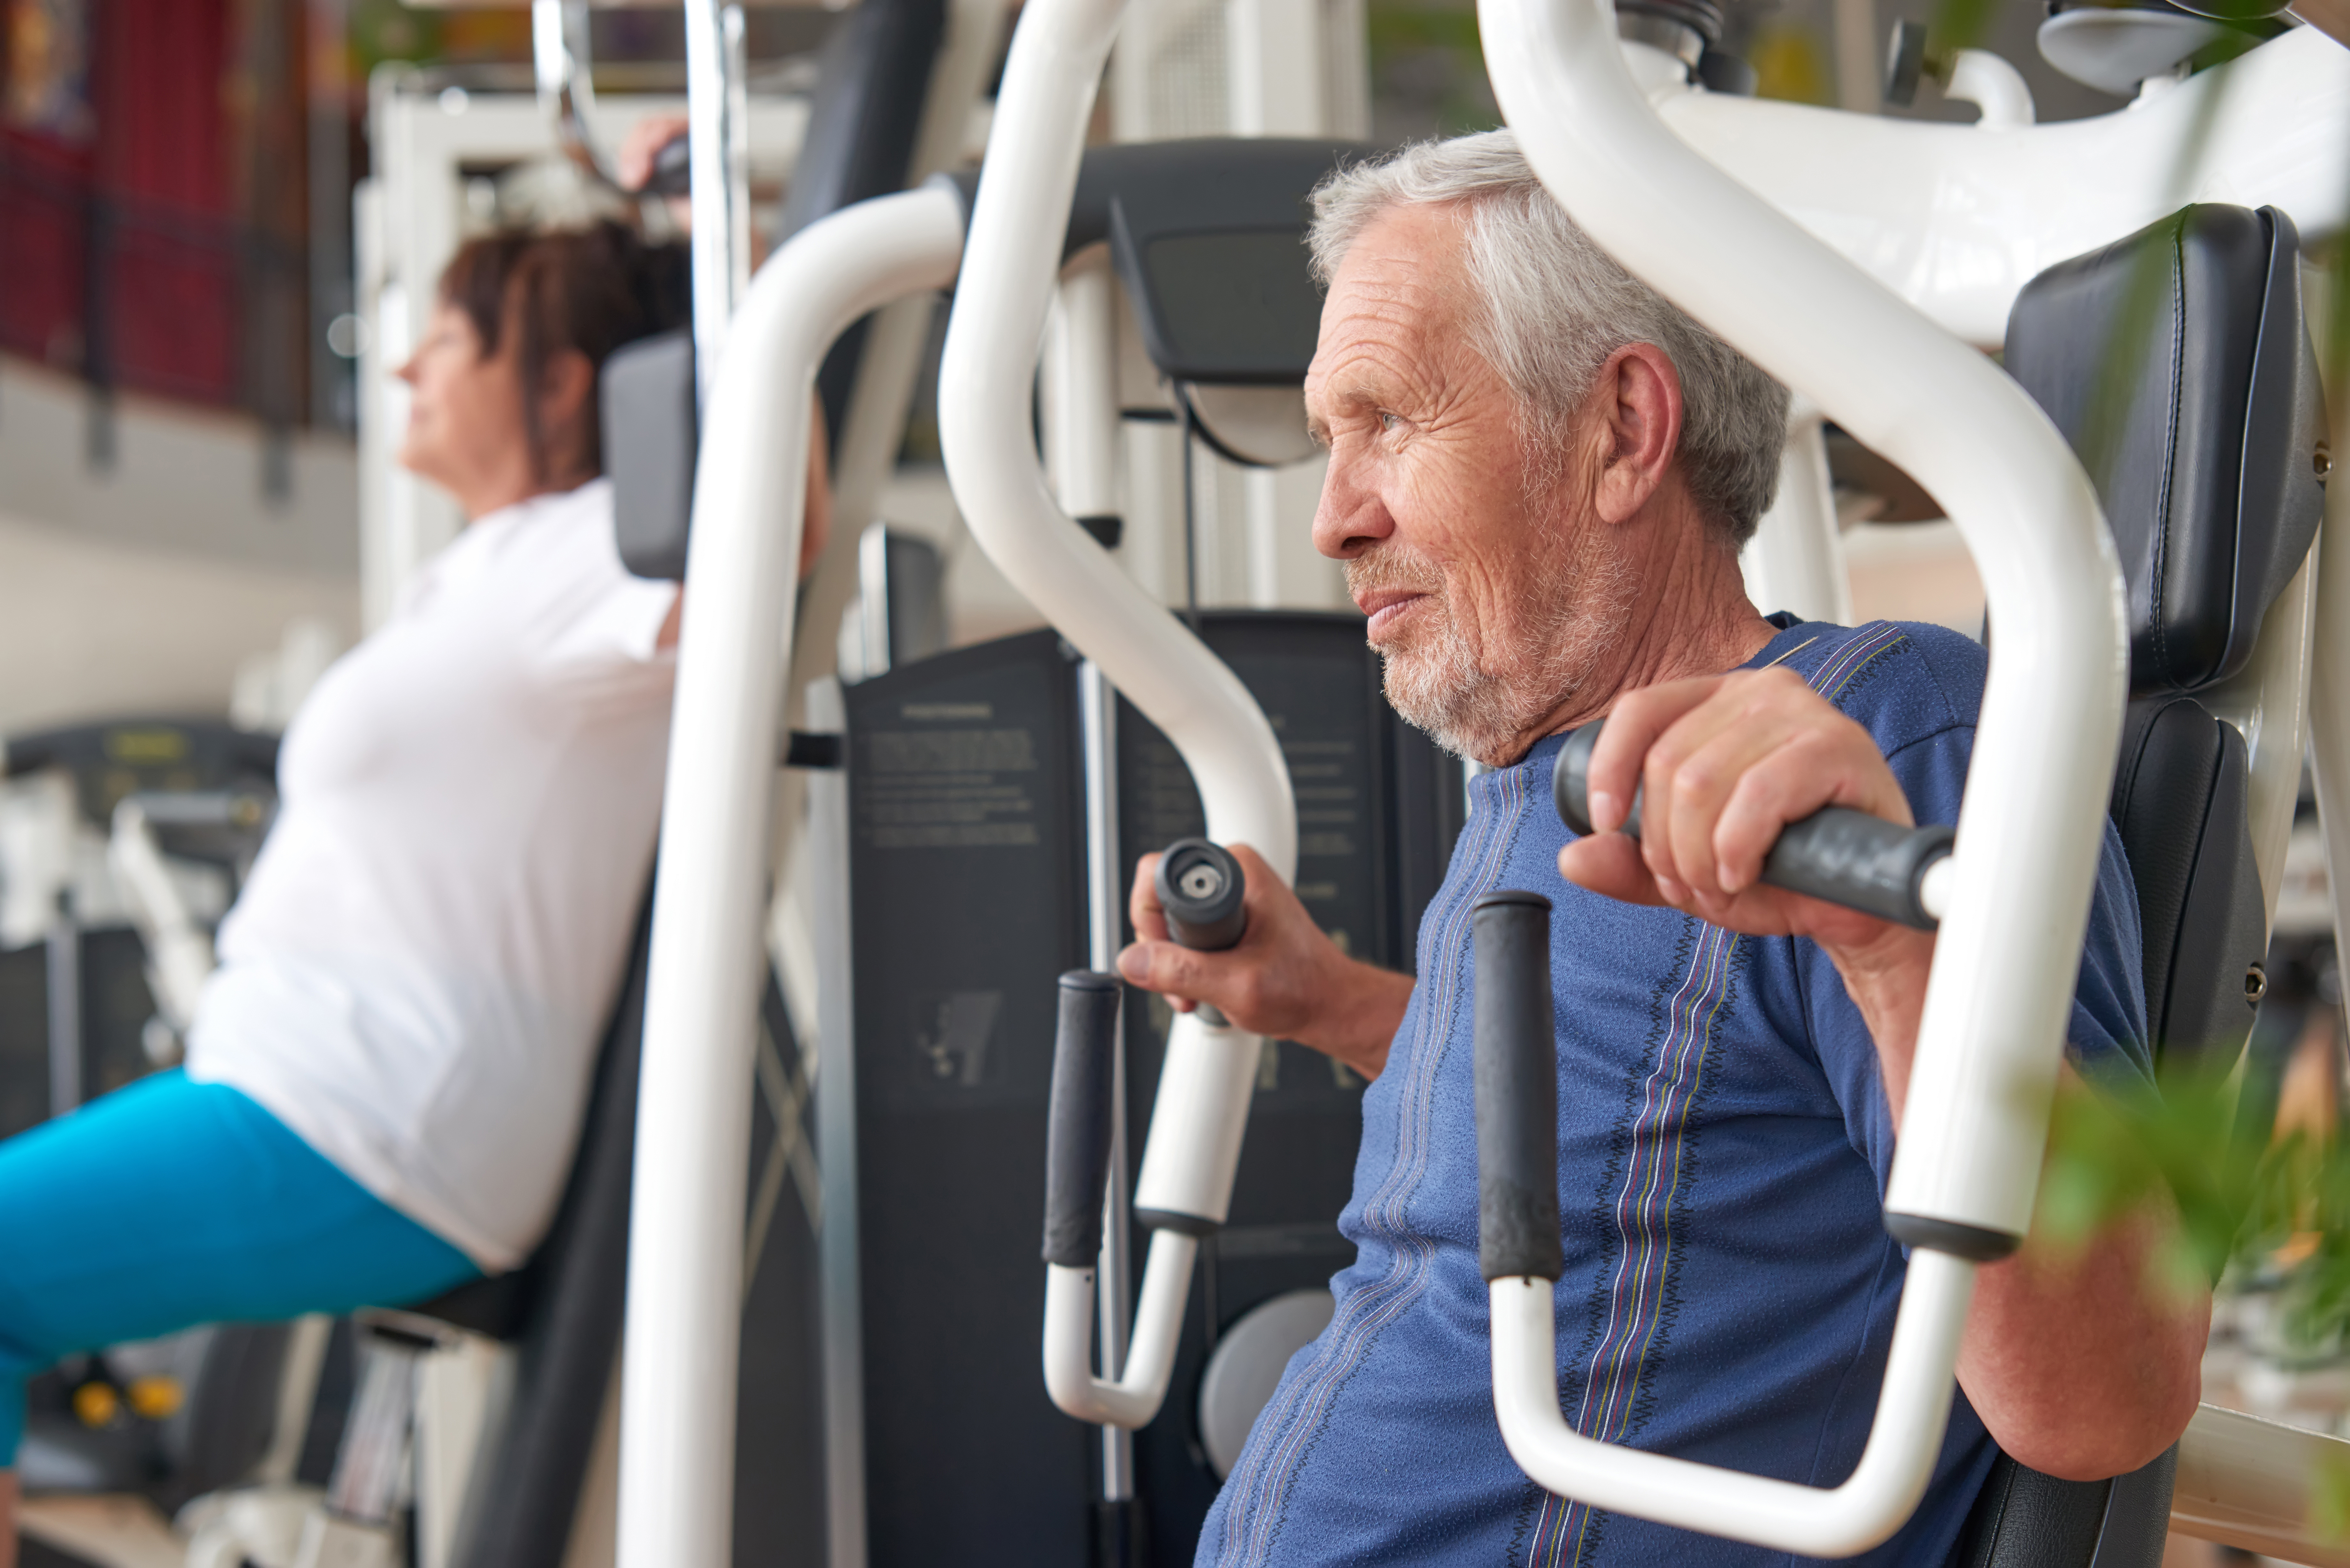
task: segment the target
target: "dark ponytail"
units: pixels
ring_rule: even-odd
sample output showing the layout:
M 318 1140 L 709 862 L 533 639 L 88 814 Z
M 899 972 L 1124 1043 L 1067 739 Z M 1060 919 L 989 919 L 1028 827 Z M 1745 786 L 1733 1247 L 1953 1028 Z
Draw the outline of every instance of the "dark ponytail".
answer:
M 543 481 L 547 475 L 547 433 L 540 428 L 538 391 L 548 362 L 567 351 L 583 355 L 597 376 L 612 351 L 631 341 L 683 326 L 690 318 L 690 272 L 683 245 L 650 245 L 622 224 L 606 221 L 583 229 L 532 234 L 507 231 L 478 237 L 462 246 L 442 275 L 441 297 L 469 317 L 485 357 L 498 354 L 509 330 L 513 331 L 533 473 Z M 600 423 L 592 380 L 582 444 L 590 467 L 601 472 Z

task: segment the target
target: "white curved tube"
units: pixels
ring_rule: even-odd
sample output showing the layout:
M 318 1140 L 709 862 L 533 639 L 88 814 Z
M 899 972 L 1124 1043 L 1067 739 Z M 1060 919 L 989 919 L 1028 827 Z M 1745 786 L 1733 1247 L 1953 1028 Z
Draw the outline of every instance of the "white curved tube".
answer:
M 1682 69 L 1658 71 L 1648 96 L 1673 132 L 1747 188 L 1944 327 L 1978 348 L 1997 348 L 2017 292 L 2046 266 L 2122 238 L 2195 200 L 2282 207 L 2312 246 L 2340 232 L 2350 211 L 2350 53 L 2314 27 L 2298 27 L 2147 102 L 2106 115 L 1985 133 L 1981 126 L 1909 120 L 1707 92 L 1689 84 Z
M 1141 1211 L 1194 1216 L 1220 1225 L 1226 1216 L 1263 1047 L 1261 1036 L 1232 1027 L 1209 1025 L 1195 1012 L 1178 1015 L 1172 1027 L 1133 1199 Z
M 1121 13 L 1119 0 L 1036 0 L 1022 16 L 1005 67 L 939 376 L 941 437 L 950 484 L 973 537 L 1007 578 L 1166 735 L 1184 758 L 1201 794 L 1211 839 L 1253 846 L 1286 882 L 1294 873 L 1296 823 L 1286 767 L 1268 721 L 1234 674 L 1057 507 L 1035 453 L 1030 390 L 1059 267 L 1060 253 L 1097 84 Z
M 1497 98 L 1546 186 L 1618 260 L 1912 475 L 1943 504 L 1980 566 L 1998 637 L 1960 822 L 1950 909 L 1941 922 L 1888 1210 L 2012 1237 L 2026 1231 L 2044 1137 L 2044 1102 L 2055 1075 L 2096 864 L 2127 670 L 2120 574 L 2093 489 L 2063 438 L 2009 377 L 1871 281 L 1668 133 L 1631 82 L 1601 0 L 1482 0 L 1480 17 Z M 2002 918 L 2023 899 L 2034 919 Z
M 1764 612 L 1786 610 L 1806 619 L 1849 625 L 1852 617 L 1851 594 L 1825 442 L 1824 421 L 1818 409 L 1804 403 L 1792 410 L 1776 494 L 1742 553 L 1741 566 L 1750 600 Z
M 1966 47 L 1957 51 L 1943 95 L 1948 99 L 1974 103 L 1981 111 L 1977 129 L 2001 130 L 2028 128 L 2035 123 L 2036 109 L 2026 80 L 2016 67 L 1994 52 Z
M 1950 1373 L 1971 1296 L 1975 1264 L 1921 1249 L 1913 1253 L 1896 1323 L 1878 1410 L 1859 1463 L 1841 1486 L 1820 1488 L 1736 1472 L 1584 1438 L 1566 1424 L 1556 1396 L 1553 1283 L 1540 1279 L 1504 1278 L 1490 1283 L 1494 1395 L 1500 1427 L 1512 1456 L 1536 1484 L 1600 1508 L 1813 1557 L 1851 1556 L 1884 1542 L 1908 1519 L 1924 1490 L 1941 1445 L 1954 1386 Z
M 157 1005 L 172 1030 L 184 1036 L 193 1018 L 199 999 L 216 962 L 211 936 L 196 919 L 166 864 L 149 814 L 137 795 L 122 798 L 113 814 L 109 847 L 109 864 L 122 889 L 148 951 L 148 975 Z
M 939 415 L 947 474 L 971 533 L 996 566 L 1178 748 L 1200 790 L 1211 840 L 1253 847 L 1285 883 L 1295 875 L 1295 816 L 1288 774 L 1269 722 L 1232 671 L 1136 584 L 1055 505 L 1036 455 L 1030 400 L 1095 92 L 1122 13 L 1121 0 L 1032 0 L 1018 24 L 999 94 L 941 362 Z M 1244 1128 L 1256 1056 L 1254 1037 L 1191 1022 L 1172 1031 L 1135 1197 L 1138 1209 L 1182 1215 L 1210 1229 L 1224 1218 Z M 1154 1241 L 1126 1371 L 1099 1381 L 1090 1376 L 1093 1310 L 1089 1272 L 1056 1270 L 1048 1289 L 1045 1333 L 1048 1389 L 1064 1410 L 1080 1418 L 1133 1428 L 1157 1414 L 1180 1324 L 1180 1311 L 1153 1313 L 1153 1302 L 1181 1302 L 1194 1245 L 1162 1230 Z
M 1947 508 L 1981 567 L 2000 638 L 1991 666 L 1887 1206 L 1889 1218 L 1908 1218 L 1994 1248 L 2027 1231 L 2098 853 L 2127 672 L 2121 576 L 2092 487 L 2060 435 L 2012 380 L 1669 132 L 1628 70 L 1604 0 L 1480 0 L 1481 30 L 1498 103 L 1549 191 L 1622 264 L 1921 482 Z M 1544 1485 L 1595 1503 L 1800 1552 L 1818 1552 L 1823 1529 L 1854 1551 L 1896 1528 L 1910 1506 L 1895 1464 L 1865 1497 L 1804 1494 L 1792 1510 L 1733 1474 L 1617 1449 L 1599 1455 L 1580 1443 L 1541 1445 Z M 1955 1331 L 1914 1335 L 1885 1388 L 1871 1441 L 1902 1456 L 1939 1441 L 1941 1405 L 1906 1390 L 1918 1378 L 1947 1389 L 1956 1355 Z M 1969 1286 L 1954 1259 L 1917 1251 L 1903 1312 L 1961 1314 Z M 1555 1366 L 1519 1344 L 1507 1399 L 1555 1407 Z
M 655 899 L 638 1118 L 626 1326 L 618 1560 L 622 1568 L 721 1568 L 729 1562 L 742 1256 L 753 1051 L 775 734 L 804 511 L 813 377 L 837 336 L 863 314 L 906 295 L 951 284 L 962 246 L 961 208 L 948 190 L 925 189 L 858 203 L 806 228 L 769 258 L 747 292 L 703 411 Z
M 1199 1242 L 1195 1237 L 1162 1229 L 1153 1233 L 1126 1365 L 1115 1380 L 1093 1376 L 1091 1323 L 1095 1311 L 1095 1272 L 1048 1264 L 1045 1325 L 1043 1341 L 1043 1363 L 1048 1395 L 1066 1414 L 1097 1424 L 1133 1428 L 1148 1424 L 1157 1414 L 1170 1385 Z

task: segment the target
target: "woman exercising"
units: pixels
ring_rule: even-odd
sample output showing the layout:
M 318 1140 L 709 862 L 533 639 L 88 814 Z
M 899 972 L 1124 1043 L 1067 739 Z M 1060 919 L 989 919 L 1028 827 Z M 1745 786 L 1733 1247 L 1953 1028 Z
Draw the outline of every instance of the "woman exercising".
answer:
M 218 940 L 221 961 L 192 1024 L 186 1069 L 159 1074 L 0 1145 L 0 1466 L 13 1467 L 25 1417 L 25 1380 L 65 1354 L 217 1321 L 265 1321 L 417 1302 L 523 1262 L 552 1218 L 578 1132 L 594 1054 L 617 990 L 654 850 L 681 598 L 673 585 L 630 577 L 616 555 L 609 482 L 601 479 L 598 375 L 616 347 L 683 320 L 682 261 L 608 223 L 585 232 L 477 238 L 451 261 L 415 356 L 398 372 L 411 392 L 401 465 L 452 494 L 472 523 L 419 572 L 389 620 L 326 673 L 285 737 L 280 816 Z M 802 567 L 823 545 L 829 512 L 821 431 L 814 441 Z M 16 1561 L 14 1469 L 0 1470 L 0 1568 Z

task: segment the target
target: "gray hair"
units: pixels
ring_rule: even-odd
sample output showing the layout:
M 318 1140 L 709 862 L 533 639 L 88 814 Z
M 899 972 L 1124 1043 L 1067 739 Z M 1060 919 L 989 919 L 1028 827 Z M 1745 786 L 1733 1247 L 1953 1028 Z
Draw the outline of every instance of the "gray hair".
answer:
M 1316 187 L 1308 244 L 1316 277 L 1326 287 L 1350 246 L 1378 216 L 1393 206 L 1460 204 L 1467 216 L 1467 271 L 1481 307 L 1472 339 L 1518 400 L 1537 468 L 1551 465 L 1564 425 L 1610 355 L 1628 343 L 1651 342 L 1670 358 L 1680 378 L 1684 414 L 1679 452 L 1684 479 L 1697 502 L 1736 544 L 1749 539 L 1774 494 L 1789 413 L 1789 394 L 1782 385 L 1622 267 L 1580 228 L 1542 186 L 1510 131 L 1505 130 L 1413 144 L 1383 160 L 1341 168 Z

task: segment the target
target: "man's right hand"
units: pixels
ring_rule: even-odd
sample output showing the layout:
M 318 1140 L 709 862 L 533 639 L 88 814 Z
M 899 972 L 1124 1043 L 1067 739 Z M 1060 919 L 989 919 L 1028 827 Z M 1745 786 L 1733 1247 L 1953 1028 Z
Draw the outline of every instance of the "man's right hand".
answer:
M 1411 978 L 1350 959 L 1318 928 L 1291 889 L 1251 847 L 1228 846 L 1244 872 L 1247 929 L 1234 948 L 1211 953 L 1186 949 L 1171 940 L 1156 892 L 1157 854 L 1143 856 L 1138 866 L 1130 898 L 1130 917 L 1139 939 L 1119 954 L 1118 968 L 1128 982 L 1167 996 L 1178 1011 L 1189 1012 L 1201 1002 L 1214 1006 L 1241 1029 L 1269 1037 L 1289 1039 L 1329 1054 L 1368 1079 L 1378 1075 L 1413 987 Z

